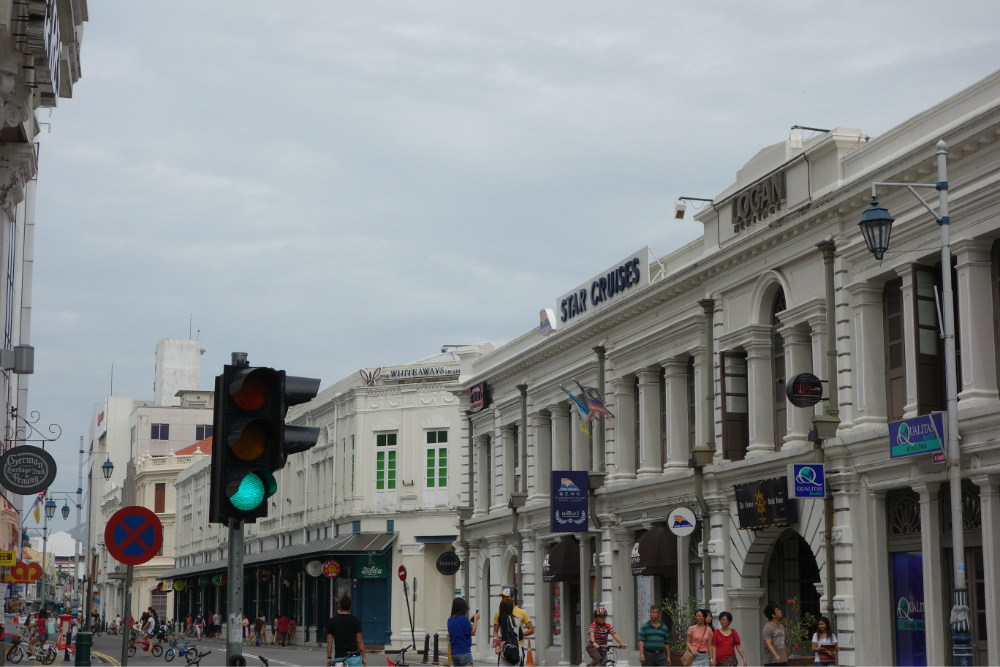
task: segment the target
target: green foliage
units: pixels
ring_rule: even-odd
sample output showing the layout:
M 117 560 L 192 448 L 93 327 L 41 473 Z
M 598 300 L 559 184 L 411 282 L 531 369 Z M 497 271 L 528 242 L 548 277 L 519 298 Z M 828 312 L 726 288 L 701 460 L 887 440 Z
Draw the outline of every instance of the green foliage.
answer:
M 661 605 L 661 610 L 664 615 L 663 622 L 667 627 L 670 634 L 672 646 L 683 646 L 688 628 L 695 623 L 695 613 L 699 607 L 697 598 L 692 596 L 682 599 L 678 593 L 663 598 Z
M 780 621 L 785 629 L 785 638 L 787 655 L 811 655 L 811 631 L 817 624 L 817 618 L 809 613 L 802 613 L 798 597 L 796 597 L 785 601 L 790 607 L 789 613 Z

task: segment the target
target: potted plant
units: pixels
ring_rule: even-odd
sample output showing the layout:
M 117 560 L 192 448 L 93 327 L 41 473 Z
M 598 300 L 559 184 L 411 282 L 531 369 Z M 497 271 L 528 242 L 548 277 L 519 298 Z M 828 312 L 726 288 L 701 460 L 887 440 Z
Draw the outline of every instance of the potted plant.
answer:
M 811 634 L 817 623 L 817 618 L 808 612 L 802 613 L 799 599 L 795 597 L 785 601 L 789 608 L 789 613 L 780 621 L 785 629 L 785 644 L 789 665 L 813 665 L 814 657 L 811 647 Z
M 671 663 L 675 665 L 681 665 L 680 659 L 686 649 L 686 634 L 689 627 L 695 623 L 695 613 L 699 607 L 697 598 L 692 596 L 682 599 L 678 593 L 664 597 L 661 603 L 661 611 L 663 615 L 663 621 L 669 632 L 671 643 Z

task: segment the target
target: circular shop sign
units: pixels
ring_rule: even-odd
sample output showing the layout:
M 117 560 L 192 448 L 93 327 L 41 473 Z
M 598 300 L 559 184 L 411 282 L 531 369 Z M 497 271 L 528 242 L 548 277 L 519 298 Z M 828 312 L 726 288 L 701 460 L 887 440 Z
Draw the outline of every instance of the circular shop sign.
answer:
M 323 563 L 317 560 L 313 560 L 306 563 L 305 568 L 307 574 L 312 577 L 316 577 L 320 576 L 323 572 Z
M 184 591 L 186 587 L 184 580 L 175 580 L 173 583 L 173 589 L 178 592 Z
M 802 408 L 814 406 L 822 400 L 823 389 L 823 385 L 819 378 L 813 374 L 809 373 L 800 373 L 791 378 L 786 385 L 786 394 L 789 401 L 793 406 Z
M 323 564 L 323 574 L 330 578 L 337 577 L 341 571 L 341 567 L 338 561 L 330 559 Z
M 683 506 L 669 510 L 667 524 L 672 533 L 678 536 L 687 536 L 694 532 L 697 522 L 696 516 L 692 510 Z
M 47 489 L 54 480 L 57 472 L 56 462 L 48 452 L 38 447 L 26 445 L 22 445 L 11 448 L 0 457 L 0 480 L 4 487 L 15 493 L 23 495 L 31 495 Z
M 457 574 L 461 567 L 461 560 L 455 552 L 443 552 L 438 557 L 436 561 L 436 567 L 439 573 L 446 576 Z
M 273 575 L 272 571 L 268 568 L 262 568 L 257 571 L 257 580 L 263 583 L 269 582 L 272 579 Z

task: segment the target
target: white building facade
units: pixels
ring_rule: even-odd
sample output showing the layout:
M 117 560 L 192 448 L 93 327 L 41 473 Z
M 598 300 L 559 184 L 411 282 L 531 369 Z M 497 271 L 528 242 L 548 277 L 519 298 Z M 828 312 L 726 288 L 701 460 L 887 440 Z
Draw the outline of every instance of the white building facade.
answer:
M 891 458 L 888 423 L 945 409 L 943 357 L 933 293 L 941 290 L 939 228 L 905 189 L 881 190 L 879 199 L 896 218 L 890 251 L 880 263 L 869 253 L 858 227 L 874 182 L 934 182 L 937 140 L 947 143 L 960 374 L 959 401 L 963 514 L 975 664 L 1000 664 L 1000 498 L 1000 404 L 998 394 L 1000 283 L 1000 72 L 877 137 L 840 127 L 804 141 L 798 134 L 757 154 L 696 218 L 706 227 L 703 237 L 659 260 L 642 249 L 554 302 L 557 330 L 543 336 L 534 330 L 474 362 L 464 387 L 493 399 L 463 406 L 476 411 L 464 436 L 472 455 L 475 514 L 468 524 L 471 607 L 494 613 L 500 588 L 515 583 L 536 626 L 535 664 L 582 664 L 592 608 L 604 605 L 621 636 L 632 647 L 649 602 L 671 595 L 704 597 L 699 530 L 708 526 L 712 610 L 731 612 L 751 663 L 760 661 L 764 605 L 798 598 L 804 611 L 827 614 L 828 574 L 822 500 L 785 500 L 798 511 L 751 531 L 737 508 L 737 485 L 785 477 L 789 463 L 815 463 L 819 452 L 808 436 L 812 419 L 825 408 L 794 408 L 785 399 L 785 380 L 807 371 L 826 381 L 827 337 L 835 335 L 840 426 L 825 446 L 828 480 L 833 497 L 834 613 L 842 665 L 945 664 L 950 659 L 951 529 L 946 468 L 927 455 Z M 585 532 L 553 533 L 550 523 L 550 476 L 553 469 L 606 472 Z M 598 386 L 603 373 L 605 395 L 614 418 L 584 435 L 578 412 L 560 387 Z M 632 577 L 633 549 L 647 533 L 663 537 L 654 576 Z M 716 450 L 703 478 L 709 516 L 701 516 L 690 459 L 694 445 L 713 443 Z M 664 527 L 670 510 L 681 505 L 697 510 L 699 531 L 676 539 Z M 818 242 L 834 242 L 835 303 L 826 301 L 824 261 Z M 524 459 L 527 499 L 512 530 L 511 498 Z M 474 649 L 478 658 L 493 659 L 489 623 L 483 623 Z M 835 308 L 836 331 L 826 330 L 827 308 Z M 636 650 L 620 656 L 637 665 Z
M 287 422 L 321 427 L 320 441 L 312 450 L 290 456 L 286 467 L 277 473 L 278 491 L 271 499 L 268 518 L 245 526 L 245 564 L 244 611 L 253 617 L 260 610 L 269 620 L 282 613 L 297 621 L 295 642 L 305 644 L 326 643 L 325 627 L 339 597 L 349 593 L 355 601 L 355 613 L 362 621 L 366 646 L 387 647 L 413 643 L 402 584 L 395 575 L 400 564 L 407 569 L 411 590 L 416 586 L 413 632 L 421 649 L 424 635 L 444 634 L 453 591 L 460 586 L 461 574 L 441 574 L 435 566 L 439 555 L 454 551 L 465 475 L 461 441 L 463 417 L 457 392 L 461 374 L 469 372 L 472 360 L 493 349 L 488 343 L 447 349 L 431 357 L 400 366 L 366 369 L 323 390 L 313 401 L 290 409 Z M 178 476 L 176 569 L 162 576 L 180 584 L 185 592 L 177 596 L 177 615 L 226 609 L 225 587 L 220 577 L 227 567 L 227 529 L 207 523 L 210 469 L 207 459 Z

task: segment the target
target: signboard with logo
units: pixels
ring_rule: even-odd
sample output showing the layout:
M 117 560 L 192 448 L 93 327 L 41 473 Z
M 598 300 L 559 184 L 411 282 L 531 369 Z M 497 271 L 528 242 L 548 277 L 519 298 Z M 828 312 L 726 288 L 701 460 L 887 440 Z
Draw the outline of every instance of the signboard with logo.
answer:
M 794 407 L 804 408 L 814 406 L 822 400 L 823 388 L 822 382 L 818 377 L 811 373 L 799 373 L 786 383 L 786 394 L 789 401 Z
M 0 567 L 11 567 L 15 564 L 16 560 L 16 551 L 0 551 Z
M 793 498 L 826 498 L 825 464 L 788 464 L 789 495 Z
M 338 561 L 332 559 L 326 561 L 323 565 L 323 574 L 328 577 L 331 578 L 337 577 L 341 571 L 341 566 Z
M 49 487 L 54 480 L 57 470 L 56 462 L 48 452 L 38 447 L 27 445 L 20 445 L 7 450 L 0 458 L 0 482 L 7 489 L 15 493 L 23 495 L 31 495 L 43 491 Z
M 787 477 L 783 476 L 734 485 L 735 497 L 741 529 L 757 530 L 774 526 L 788 526 L 798 522 L 797 508 L 794 501 L 789 498 Z
M 323 574 L 323 562 L 317 560 L 313 560 L 306 563 L 305 570 L 308 575 L 312 577 L 318 577 Z
M 356 562 L 356 567 L 358 574 L 357 579 L 384 579 L 388 578 L 388 566 L 386 556 L 377 554 L 369 554 L 366 556 L 358 556 Z
M 697 522 L 695 514 L 692 510 L 684 506 L 680 506 L 670 510 L 667 516 L 667 526 L 672 533 L 678 536 L 683 537 L 691 534 L 695 529 Z
M 735 233 L 739 233 L 742 229 L 746 229 L 755 224 L 780 211 L 786 199 L 785 182 L 785 173 L 781 171 L 761 180 L 745 189 L 734 197 L 732 205 L 732 222 Z
M 400 380 L 430 378 L 440 378 L 445 379 L 459 377 L 460 369 L 456 367 L 430 366 L 428 367 L 408 367 L 392 369 L 383 369 L 380 376 L 382 380 Z
M 438 557 L 436 561 L 436 569 L 443 575 L 448 576 L 456 574 L 461 569 L 461 561 L 458 555 L 454 552 L 443 552 Z
M 490 405 L 490 398 L 489 386 L 485 381 L 469 388 L 469 409 L 471 413 L 478 413 Z
M 890 423 L 889 428 L 890 454 L 891 458 L 897 458 L 945 450 L 947 436 L 945 412 L 935 412 L 930 414 Z
M 589 516 L 588 495 L 589 482 L 587 471 L 552 471 L 550 483 L 550 530 L 554 533 L 579 533 L 588 531 Z
M 601 308 L 618 301 L 626 294 L 649 283 L 649 268 L 650 248 L 646 246 L 596 277 L 564 295 L 559 299 L 555 313 L 559 323 L 568 323 L 578 321 L 595 312 Z
M 546 334 L 556 330 L 558 323 L 556 319 L 554 310 L 550 308 L 543 308 L 540 312 L 540 317 L 539 334 Z
M 920 552 L 891 553 L 892 561 L 893 597 L 895 603 L 894 618 L 896 658 L 895 665 L 927 665 L 926 640 L 922 556 Z

